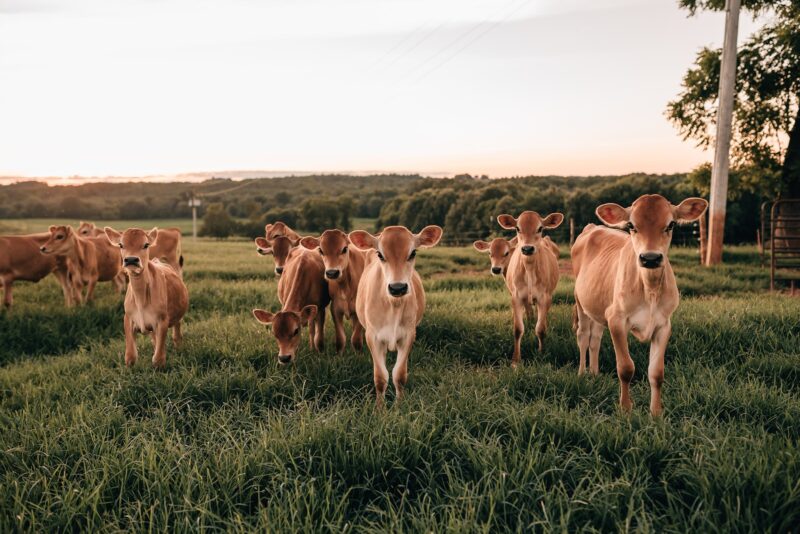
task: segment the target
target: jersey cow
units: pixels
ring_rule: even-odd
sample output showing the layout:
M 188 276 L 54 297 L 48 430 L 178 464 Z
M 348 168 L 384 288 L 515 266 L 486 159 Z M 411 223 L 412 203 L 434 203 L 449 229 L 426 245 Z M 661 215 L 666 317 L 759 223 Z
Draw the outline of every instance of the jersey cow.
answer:
M 41 253 L 48 255 L 60 256 L 66 259 L 69 276 L 73 291 L 73 301 L 78 304 L 92 302 L 96 284 L 100 281 L 97 248 L 94 242 L 87 238 L 80 237 L 71 226 L 55 225 L 49 227 L 50 237 L 40 248 Z M 118 274 L 118 269 L 104 274 L 111 274 L 104 280 L 112 280 Z
M 481 240 L 476 240 L 473 244 L 474 248 L 480 252 L 488 252 L 491 263 L 490 271 L 492 275 L 499 275 L 506 276 L 508 266 L 511 256 L 517 244 L 517 238 L 509 240 L 502 238 L 496 238 L 489 242 Z
M 506 285 L 511 295 L 515 342 L 511 365 L 516 368 L 521 358 L 521 342 L 524 332 L 524 315 L 532 318 L 534 304 L 537 311 L 537 319 L 535 328 L 539 351 L 543 350 L 547 324 L 547 315 L 552 303 L 552 296 L 559 278 L 558 261 L 558 248 L 549 238 L 543 236 L 544 230 L 557 228 L 563 221 L 563 214 L 553 213 L 543 218 L 537 212 L 525 210 L 518 218 L 505 214 L 498 216 L 498 222 L 503 228 L 517 231 L 517 245 L 510 257 L 506 277 Z
M 662 412 L 661 391 L 664 374 L 664 356 L 671 329 L 671 316 L 679 304 L 679 294 L 674 274 L 667 256 L 674 226 L 696 220 L 704 213 L 708 202 L 699 198 L 687 198 L 676 207 L 659 195 L 643 195 L 627 208 L 611 203 L 601 205 L 596 210 L 597 216 L 607 225 L 617 229 L 588 225 L 579 236 L 571 250 L 573 270 L 576 277 L 575 288 L 576 335 L 579 352 L 579 373 L 585 373 L 587 348 L 589 353 L 590 370 L 594 375 L 599 372 L 599 350 L 604 328 L 609 327 L 615 352 L 617 373 L 620 383 L 620 407 L 627 412 L 632 406 L 628 388 L 634 373 L 634 363 L 630 356 L 628 345 L 628 332 L 632 333 L 640 342 L 650 342 L 648 376 L 651 388 L 650 410 L 654 416 Z
M 71 306 L 73 297 L 73 290 L 69 280 L 69 275 L 65 259 L 53 256 L 46 256 L 42 254 L 40 248 L 50 237 L 49 232 L 29 235 L 13 236 L 0 236 L 0 284 L 3 288 L 4 292 L 3 304 L 5 309 L 10 309 L 13 302 L 12 285 L 16 280 L 37 282 L 51 273 L 55 274 L 63 291 L 66 305 Z
M 355 247 L 367 251 L 375 251 L 363 273 L 359 284 L 356 305 L 357 317 L 365 329 L 366 338 L 372 357 L 377 404 L 382 406 L 388 384 L 388 373 L 385 360 L 387 350 L 397 351 L 397 360 L 392 373 L 397 399 L 401 399 L 407 380 L 409 355 L 416 336 L 416 327 L 422 319 L 425 307 L 425 295 L 420 276 L 415 269 L 415 260 L 417 249 L 435 246 L 441 238 L 443 231 L 439 226 L 427 226 L 419 234 L 412 234 L 407 228 L 400 226 L 386 227 L 377 237 L 359 229 L 349 234 L 350 241 Z
M 300 238 L 289 237 L 280 235 L 275 237 L 271 240 L 261 237 L 255 239 L 258 254 L 263 255 L 272 255 L 274 260 L 274 271 L 276 275 L 280 277 L 283 273 L 288 261 L 297 254 L 301 252 L 299 249 Z
M 342 352 L 347 344 L 343 322 L 344 317 L 349 318 L 353 324 L 351 343 L 355 350 L 360 351 L 363 347 L 363 329 L 356 312 L 356 303 L 359 283 L 366 263 L 366 253 L 354 247 L 350 247 L 348 236 L 342 230 L 327 230 L 318 238 L 308 236 L 301 239 L 301 245 L 307 249 L 318 251 L 322 258 L 325 269 L 324 275 L 328 285 L 328 289 L 331 299 L 331 309 L 335 331 L 335 340 L 337 351 Z
M 301 249 L 286 264 L 285 270 L 278 283 L 278 298 L 282 305 L 281 310 L 275 314 L 261 309 L 254 309 L 253 314 L 260 323 L 271 326 L 279 347 L 278 358 L 279 363 L 286 364 L 294 361 L 300 343 L 301 331 L 307 325 L 309 329 L 309 345 L 321 352 L 324 346 L 324 316 L 325 308 L 330 300 L 327 285 L 323 279 L 324 265 L 319 254 Z
M 121 233 L 106 226 L 105 231 L 108 240 L 121 250 L 121 264 L 129 279 L 124 305 L 125 362 L 128 367 L 134 365 L 138 357 L 136 333 L 150 333 L 153 339 L 154 349 L 152 365 L 157 368 L 163 368 L 166 363 L 166 340 L 169 328 L 173 329 L 172 336 L 174 344 L 178 346 L 182 340 L 181 321 L 188 309 L 188 290 L 180 274 L 172 265 L 150 257 L 150 251 L 161 237 L 159 229 L 154 228 L 149 232 L 135 228 L 128 229 Z

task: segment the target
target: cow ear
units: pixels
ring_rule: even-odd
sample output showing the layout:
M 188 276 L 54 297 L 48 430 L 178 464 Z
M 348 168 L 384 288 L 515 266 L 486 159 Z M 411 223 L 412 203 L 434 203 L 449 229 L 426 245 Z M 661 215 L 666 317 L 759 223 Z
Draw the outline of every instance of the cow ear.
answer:
M 502 214 L 497 217 L 497 220 L 502 228 L 512 230 L 516 229 L 517 225 L 516 219 L 512 216 L 507 214 Z
M 274 318 L 274 314 L 270 312 L 266 311 L 262 309 L 253 309 L 252 312 L 257 321 L 262 324 L 271 324 Z
M 314 250 L 318 248 L 320 243 L 319 239 L 311 236 L 305 236 L 300 241 L 300 245 L 309 250 Z
M 347 235 L 349 240 L 357 249 L 366 250 L 376 248 L 377 244 L 377 238 L 368 232 L 361 230 L 356 230 Z
M 429 225 L 424 228 L 415 236 L 416 246 L 419 248 L 428 248 L 436 246 L 439 242 L 443 234 L 443 229 L 436 225 Z
M 262 237 L 257 237 L 254 241 L 257 247 L 257 252 L 262 255 L 268 255 L 274 253 L 268 240 Z
M 147 233 L 147 235 L 149 246 L 153 246 L 156 243 L 159 231 L 157 227 L 154 227 L 151 231 Z
M 516 247 L 518 243 L 518 236 L 514 236 L 511 240 L 507 240 L 509 247 L 513 249 L 516 248 Z
M 73 232 L 71 225 L 67 225 L 65 228 L 65 235 L 68 236 Z
M 317 313 L 317 305 L 306 305 L 301 311 L 300 316 L 301 320 L 301 324 L 305 326 L 314 319 Z
M 477 240 L 475 241 L 474 241 L 473 245 L 476 250 L 480 252 L 484 252 L 488 251 L 490 247 L 490 243 L 487 242 L 482 240 Z
M 52 225 L 48 228 L 48 232 L 53 233 L 57 228 L 57 226 L 53 225 Z
M 542 222 L 543 227 L 548 229 L 552 229 L 556 228 L 561 225 L 564 219 L 564 215 L 560 213 L 556 212 L 547 216 Z
M 121 239 L 121 233 L 117 231 L 110 227 L 104 227 L 104 232 L 107 238 L 112 245 L 119 246 Z
M 269 237 L 269 233 L 273 226 L 273 224 L 266 224 L 265 227 L 265 236 L 268 237 Z
M 607 203 L 601 205 L 596 208 L 596 214 L 601 220 L 605 224 L 612 227 L 621 227 L 629 221 L 629 210 L 615 203 Z
M 701 217 L 707 208 L 708 204 L 707 200 L 700 198 L 692 197 L 686 199 L 673 209 L 675 219 L 681 224 L 689 223 L 696 220 Z

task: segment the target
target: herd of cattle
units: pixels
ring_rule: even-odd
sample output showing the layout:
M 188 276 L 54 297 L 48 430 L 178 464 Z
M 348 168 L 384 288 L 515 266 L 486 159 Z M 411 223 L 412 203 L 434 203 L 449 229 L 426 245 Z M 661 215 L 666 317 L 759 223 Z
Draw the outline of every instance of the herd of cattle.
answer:
M 429 225 L 416 234 L 401 226 L 389 226 L 375 236 L 361 229 L 348 233 L 333 228 L 316 237 L 302 237 L 282 222 L 266 225 L 265 236 L 255 239 L 258 253 L 273 256 L 281 309 L 274 312 L 256 308 L 252 313 L 260 323 L 270 325 L 279 348 L 278 359 L 282 365 L 294 361 L 303 330 L 307 325 L 311 349 L 323 350 L 325 310 L 330 304 L 337 351 L 346 349 L 344 318 L 352 322 L 351 347 L 360 352 L 365 341 L 371 354 L 377 403 L 382 405 L 388 385 L 387 351 L 398 352 L 392 376 L 397 398 L 402 398 L 408 374 L 408 360 L 425 307 L 424 285 L 414 267 L 417 249 L 437 246 L 444 230 Z M 659 195 L 644 195 L 627 208 L 611 203 L 600 205 L 595 213 L 606 226 L 587 225 L 570 250 L 575 283 L 574 325 L 579 351 L 579 373 L 585 373 L 587 354 L 591 373 L 598 374 L 600 344 L 605 328 L 610 329 L 620 384 L 620 407 L 631 410 L 629 387 L 635 368 L 628 349 L 628 333 L 650 344 L 648 376 L 651 387 L 650 413 L 660 414 L 665 350 L 671 331 L 671 316 L 679 302 L 677 284 L 667 256 L 674 225 L 695 221 L 705 212 L 707 201 L 690 197 L 676 206 Z M 5 307 L 11 307 L 11 285 L 14 280 L 37 281 L 52 272 L 59 278 L 67 305 L 90 301 L 96 282 L 109 281 L 121 290 L 127 284 L 124 309 L 125 361 L 130 366 L 137 360 L 136 333 L 149 333 L 154 339 L 153 366 L 162 367 L 166 361 L 165 348 L 168 329 L 172 327 L 174 343 L 181 343 L 180 323 L 188 308 L 188 291 L 182 279 L 183 260 L 178 229 L 144 231 L 133 228 L 121 233 L 107 226 L 103 231 L 83 222 L 76 233 L 70 226 L 51 226 L 48 233 L 0 238 L 0 279 L 5 289 Z M 565 217 L 557 212 L 544 217 L 533 211 L 524 211 L 518 218 L 504 214 L 496 218 L 503 229 L 517 231 L 512 240 L 476 241 L 473 247 L 491 257 L 491 274 L 503 276 L 511 298 L 514 336 L 513 367 L 520 362 L 525 315 L 532 320 L 535 305 L 538 349 L 543 351 L 548 313 L 559 277 L 558 246 L 543 232 L 558 227 Z

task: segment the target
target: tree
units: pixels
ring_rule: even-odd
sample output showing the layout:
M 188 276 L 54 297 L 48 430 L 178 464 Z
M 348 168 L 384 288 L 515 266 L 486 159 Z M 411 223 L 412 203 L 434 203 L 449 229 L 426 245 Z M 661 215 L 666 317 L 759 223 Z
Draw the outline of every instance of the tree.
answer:
M 236 224 L 227 211 L 222 203 L 214 203 L 209 205 L 203 217 L 203 224 L 199 233 L 202 236 L 207 236 L 221 238 L 228 237 L 234 233 L 236 229 Z
M 770 10 L 773 17 L 739 47 L 738 54 L 733 124 L 732 164 L 740 172 L 750 173 L 748 177 L 741 176 L 738 186 L 770 192 L 785 197 L 800 198 L 800 2 L 796 0 L 743 0 L 742 7 L 757 15 Z M 683 90 L 676 99 L 668 104 L 666 115 L 679 130 L 684 139 L 695 139 L 702 148 L 713 144 L 720 71 L 721 49 L 704 48 L 698 54 L 694 64 L 683 77 Z M 702 9 L 723 10 L 726 0 L 679 0 L 679 5 L 693 14 Z

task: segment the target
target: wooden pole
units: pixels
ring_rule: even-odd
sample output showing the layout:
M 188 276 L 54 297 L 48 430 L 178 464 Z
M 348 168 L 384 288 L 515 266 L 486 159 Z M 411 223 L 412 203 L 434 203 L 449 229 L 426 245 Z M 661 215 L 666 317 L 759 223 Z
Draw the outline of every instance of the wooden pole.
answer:
M 575 234 L 574 236 L 575 231 L 574 218 L 570 217 L 569 222 L 569 242 L 571 247 L 574 243 L 575 239 Z
M 699 237 L 700 259 L 700 265 L 704 264 L 707 253 L 707 214 L 703 213 L 699 220 Z
M 714 161 L 712 171 L 709 218 L 708 252 L 706 258 L 706 266 L 721 264 L 729 173 L 729 159 L 736 74 L 736 64 L 738 25 L 741 0 L 727 0 L 725 32 L 721 64 L 719 91 L 719 104 L 717 118 L 717 130 Z

